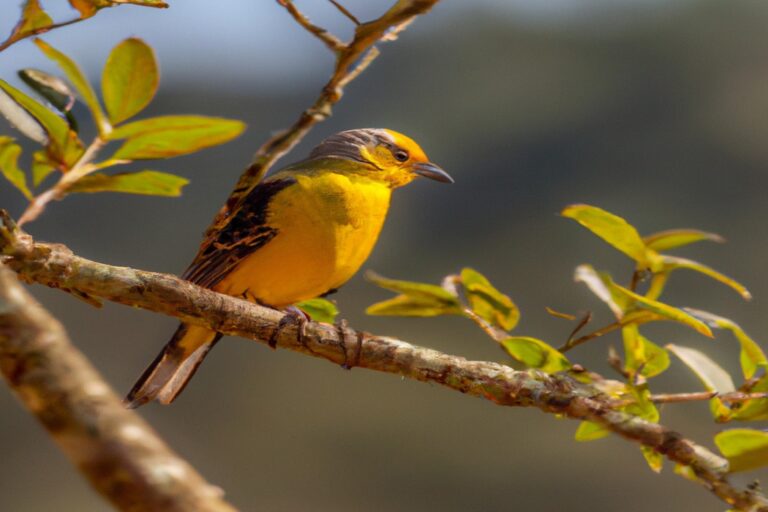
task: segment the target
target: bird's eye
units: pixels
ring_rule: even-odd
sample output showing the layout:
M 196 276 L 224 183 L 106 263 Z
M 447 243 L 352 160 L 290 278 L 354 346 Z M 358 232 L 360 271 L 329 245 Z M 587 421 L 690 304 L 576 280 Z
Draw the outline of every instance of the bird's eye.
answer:
M 404 162 L 408 160 L 409 158 L 409 153 L 403 150 L 399 150 L 394 153 L 395 158 L 400 162 Z

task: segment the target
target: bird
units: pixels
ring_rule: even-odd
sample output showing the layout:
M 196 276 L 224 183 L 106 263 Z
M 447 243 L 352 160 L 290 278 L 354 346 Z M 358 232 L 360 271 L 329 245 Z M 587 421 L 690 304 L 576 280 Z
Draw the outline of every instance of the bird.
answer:
M 269 175 L 252 189 L 224 227 L 207 235 L 197 255 L 181 277 L 196 285 L 277 309 L 295 313 L 292 304 L 334 292 L 354 275 L 367 259 L 376 243 L 388 212 L 392 191 L 422 177 L 446 183 L 454 181 L 448 173 L 430 161 L 419 145 L 407 136 L 389 129 L 369 128 L 342 131 L 327 138 L 314 148 L 307 158 Z M 179 396 L 205 357 L 222 335 L 204 326 L 181 323 L 169 342 L 141 376 L 126 397 L 125 404 L 132 409 L 154 400 L 169 405 Z

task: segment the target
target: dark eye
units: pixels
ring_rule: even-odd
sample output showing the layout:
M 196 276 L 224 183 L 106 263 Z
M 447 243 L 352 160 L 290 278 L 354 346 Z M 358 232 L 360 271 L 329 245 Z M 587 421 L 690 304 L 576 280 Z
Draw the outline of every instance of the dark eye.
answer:
M 394 154 L 395 159 L 399 161 L 400 162 L 404 162 L 408 160 L 409 159 L 409 155 L 407 151 L 401 150 L 397 150 Z

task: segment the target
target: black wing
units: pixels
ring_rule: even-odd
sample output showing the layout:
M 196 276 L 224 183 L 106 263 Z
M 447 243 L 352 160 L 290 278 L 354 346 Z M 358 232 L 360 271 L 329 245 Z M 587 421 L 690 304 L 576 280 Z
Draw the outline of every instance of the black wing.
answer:
M 223 229 L 213 235 L 215 239 L 211 242 L 206 240 L 196 258 L 182 276 L 182 278 L 204 287 L 213 288 L 247 256 L 270 241 L 277 233 L 276 229 L 267 225 L 266 218 L 270 201 L 277 193 L 296 182 L 295 178 L 287 177 L 267 180 L 256 186 L 246 198 L 241 208 Z

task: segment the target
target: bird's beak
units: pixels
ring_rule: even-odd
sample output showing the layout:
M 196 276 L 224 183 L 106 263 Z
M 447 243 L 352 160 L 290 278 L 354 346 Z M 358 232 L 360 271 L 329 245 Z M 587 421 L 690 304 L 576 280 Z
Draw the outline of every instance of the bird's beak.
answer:
M 411 168 L 414 173 L 420 176 L 445 183 L 454 183 L 453 178 L 448 173 L 438 166 L 432 163 L 427 162 L 425 163 L 415 163 Z

